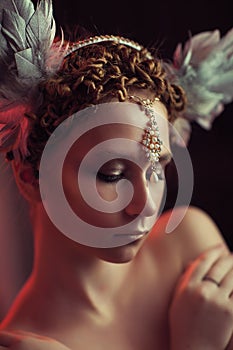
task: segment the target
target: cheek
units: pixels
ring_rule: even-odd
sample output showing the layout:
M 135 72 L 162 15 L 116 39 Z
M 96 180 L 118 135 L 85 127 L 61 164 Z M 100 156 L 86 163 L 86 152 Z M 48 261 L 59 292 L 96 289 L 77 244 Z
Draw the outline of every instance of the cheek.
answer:
M 63 187 L 66 199 L 70 207 L 77 217 L 89 224 L 98 227 L 106 228 L 107 227 L 117 227 L 120 225 L 124 224 L 124 222 L 119 222 L 119 218 L 121 221 L 121 215 L 115 210 L 112 212 L 108 213 L 108 208 L 112 201 L 114 206 L 114 202 L 118 197 L 115 184 L 110 185 L 103 182 L 97 181 L 93 181 L 92 175 L 84 174 L 82 181 L 82 191 L 80 191 L 80 187 L 77 178 L 77 174 L 72 170 L 67 176 L 63 176 Z M 85 196 L 83 197 L 84 193 L 81 192 L 85 192 Z
M 118 198 L 117 197 L 116 185 L 115 183 L 109 184 L 102 182 L 97 180 L 96 183 L 96 187 L 97 191 L 101 198 L 107 201 L 111 201 L 110 202 Z

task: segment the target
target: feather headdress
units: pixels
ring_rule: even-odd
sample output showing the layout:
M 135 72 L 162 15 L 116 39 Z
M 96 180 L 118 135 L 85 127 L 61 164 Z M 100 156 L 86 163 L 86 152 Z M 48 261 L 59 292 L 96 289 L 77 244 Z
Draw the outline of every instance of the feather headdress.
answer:
M 0 3 L 0 92 L 0 151 L 7 151 L 10 149 L 18 149 L 24 157 L 27 153 L 26 140 L 29 129 L 28 119 L 24 115 L 27 110 L 35 102 L 39 82 L 58 70 L 64 57 L 63 40 L 55 45 L 54 41 L 56 28 L 52 8 L 52 0 L 41 0 L 35 9 L 31 0 L 1 0 Z
M 181 43 L 178 44 L 174 53 L 173 64 L 164 63 L 164 66 L 167 71 L 170 81 L 181 85 L 185 91 L 188 101 L 187 108 L 181 118 L 177 119 L 174 124 L 183 137 L 187 145 L 191 130 L 190 122 L 195 121 L 201 126 L 209 131 L 214 120 L 224 109 L 224 104 L 232 102 L 233 98 L 233 28 L 226 35 L 221 38 L 219 30 L 208 32 L 203 32 L 192 37 L 186 42 L 183 49 Z M 177 142 L 175 135 L 171 135 L 172 141 Z

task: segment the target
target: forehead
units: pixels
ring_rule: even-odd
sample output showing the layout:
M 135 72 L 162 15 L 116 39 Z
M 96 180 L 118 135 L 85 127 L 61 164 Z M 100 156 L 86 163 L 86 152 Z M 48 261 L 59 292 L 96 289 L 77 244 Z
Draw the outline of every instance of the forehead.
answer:
M 110 102 L 97 105 L 78 112 L 74 116 L 74 121 L 77 121 L 72 129 L 73 137 L 88 134 L 92 131 L 92 139 L 89 141 L 93 141 L 103 137 L 114 137 L 114 134 L 124 137 L 128 137 L 136 141 L 140 142 L 145 129 L 148 127 L 150 119 L 146 114 L 142 106 L 129 102 Z M 166 110 L 160 102 L 155 102 L 153 108 L 160 135 L 165 147 L 169 149 L 169 130 Z
M 53 148 L 56 153 L 56 157 L 69 154 L 73 159 L 82 159 L 87 153 L 91 151 L 93 157 L 97 156 L 103 152 L 111 153 L 119 157 L 130 154 L 131 157 L 136 158 L 142 150 L 141 142 L 147 126 L 148 126 L 149 118 L 144 111 L 141 106 L 135 103 L 127 102 L 109 102 L 85 108 L 85 109 L 76 113 L 63 122 L 56 130 L 54 139 L 61 140 Z M 157 124 L 160 132 L 160 138 L 163 143 L 161 154 L 165 153 L 170 150 L 169 139 L 169 131 L 166 110 L 161 103 L 156 103 L 153 107 Z

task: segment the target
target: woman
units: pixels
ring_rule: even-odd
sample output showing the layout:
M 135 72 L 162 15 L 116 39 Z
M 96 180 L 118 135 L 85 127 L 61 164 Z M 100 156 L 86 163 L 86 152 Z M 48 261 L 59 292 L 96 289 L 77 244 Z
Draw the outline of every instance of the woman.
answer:
M 171 213 L 167 212 L 160 216 L 165 186 L 163 172 L 171 157 L 169 134 L 170 125 L 185 109 L 186 99 L 184 90 L 179 86 L 170 82 L 159 59 L 153 57 L 146 49 L 135 43 L 123 38 L 102 36 L 73 44 L 63 54 L 64 59 L 60 68 L 39 81 L 39 89 L 33 84 L 31 100 L 20 104 L 12 98 L 17 106 L 17 127 L 11 124 L 15 106 L 7 115 L 1 149 L 11 162 L 17 184 L 21 193 L 30 204 L 35 243 L 35 253 L 33 269 L 31 275 L 19 294 L 1 325 L 0 348 L 19 349 L 121 349 L 232 349 L 231 340 L 233 328 L 233 259 L 216 226 L 206 214 L 196 208 L 189 208 L 184 215 L 184 208 L 176 208 L 172 215 L 176 218 L 184 217 L 173 227 L 172 234 L 166 235 Z M 46 3 L 42 2 L 39 9 L 51 19 Z M 62 185 L 63 198 L 58 196 L 59 181 Z M 69 205 L 69 210 L 59 201 L 65 198 Z M 18 72 L 27 71 L 19 63 Z M 12 36 L 5 30 L 13 48 Z M 20 88 L 29 89 L 24 80 Z M 18 13 L 25 12 L 18 4 Z

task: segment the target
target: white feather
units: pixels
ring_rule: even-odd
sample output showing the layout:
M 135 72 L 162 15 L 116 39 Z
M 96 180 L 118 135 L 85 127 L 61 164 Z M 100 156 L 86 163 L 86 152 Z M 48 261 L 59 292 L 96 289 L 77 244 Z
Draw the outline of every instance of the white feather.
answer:
M 9 12 L 8 10 L 4 10 L 3 15 L 2 28 L 2 32 L 10 45 L 13 51 L 15 52 L 23 50 L 26 48 L 26 42 L 25 31 L 21 30 L 26 26 L 25 21 L 22 17 L 15 13 Z
M 9 8 L 9 4 L 8 6 L 9 0 L 6 0 L 8 5 L 3 8 L 8 8 L 8 10 L 16 13 L 23 18 L 24 18 L 27 24 L 32 15 L 34 11 L 34 7 L 32 2 L 30 1 L 32 0 L 24 0 L 20 1 L 10 0 L 11 4 L 12 4 L 12 8 Z
M 51 74 L 58 70 L 65 55 L 65 50 L 63 47 L 63 40 L 59 43 L 53 44 L 56 30 L 51 0 L 40 0 L 35 10 L 32 0 L 0 0 L 0 70 L 1 74 L 0 79 L 0 123 L 2 132 L 0 136 L 0 147 L 9 146 L 9 141 L 18 142 L 19 137 L 14 136 L 17 129 L 21 138 L 21 142 L 18 146 L 22 154 L 26 155 L 26 139 L 28 123 L 24 115 L 26 105 L 29 107 L 33 100 L 38 93 L 37 89 L 40 81 L 47 78 Z M 15 123 L 20 123 L 21 128 L 7 128 L 7 125 L 13 117 Z M 17 146 L 12 143 L 12 147 Z M 12 129 L 12 135 L 9 134 Z
M 204 32 L 196 35 L 188 40 L 185 44 L 183 51 L 181 44 L 178 44 L 174 54 L 173 64 L 164 63 L 164 66 L 171 81 L 179 84 L 184 88 L 188 100 L 188 104 L 183 117 L 190 121 L 195 121 L 205 128 L 210 129 L 215 118 L 223 111 L 224 105 L 233 101 L 233 29 L 231 29 L 224 37 L 220 38 L 220 34 L 218 30 L 211 32 Z

